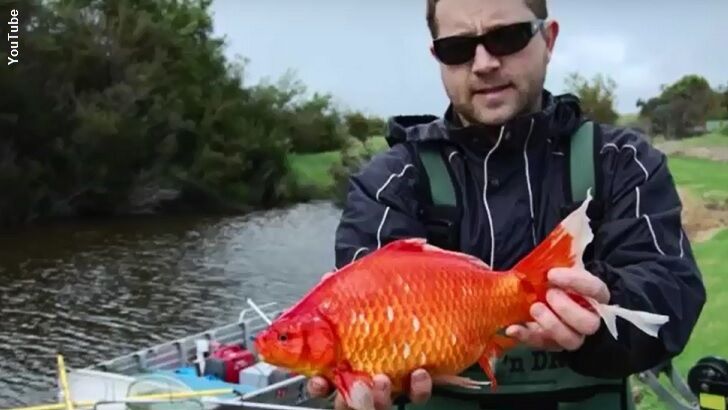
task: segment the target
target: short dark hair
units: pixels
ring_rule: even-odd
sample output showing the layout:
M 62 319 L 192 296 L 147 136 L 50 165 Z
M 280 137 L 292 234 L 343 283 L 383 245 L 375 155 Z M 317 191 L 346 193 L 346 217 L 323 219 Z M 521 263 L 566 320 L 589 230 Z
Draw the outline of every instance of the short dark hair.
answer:
M 547 0 L 523 0 L 527 6 L 535 15 L 538 19 L 547 19 L 548 15 L 547 4 Z M 437 35 L 437 28 L 435 16 L 435 12 L 436 6 L 439 0 L 427 0 L 426 20 L 431 34 L 434 39 Z

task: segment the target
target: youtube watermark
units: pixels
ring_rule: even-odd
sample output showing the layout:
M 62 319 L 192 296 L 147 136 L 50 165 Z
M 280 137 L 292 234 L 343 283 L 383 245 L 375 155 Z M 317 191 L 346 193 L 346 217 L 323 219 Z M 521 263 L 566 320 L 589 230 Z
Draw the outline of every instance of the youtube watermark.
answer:
M 8 61 L 7 65 L 10 66 L 18 63 L 20 58 L 19 24 L 19 14 L 18 10 L 14 9 L 10 11 L 10 18 L 8 22 L 9 28 L 7 37 L 9 45 Z

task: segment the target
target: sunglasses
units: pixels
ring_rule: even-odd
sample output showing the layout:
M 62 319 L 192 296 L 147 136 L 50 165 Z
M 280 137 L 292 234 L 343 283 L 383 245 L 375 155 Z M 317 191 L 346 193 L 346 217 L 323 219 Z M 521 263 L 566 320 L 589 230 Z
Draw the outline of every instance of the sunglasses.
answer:
M 478 45 L 482 44 L 491 55 L 502 56 L 513 54 L 525 48 L 534 36 L 544 25 L 544 20 L 534 20 L 536 21 L 522 22 L 500 27 L 478 36 L 471 36 L 459 35 L 440 38 L 433 41 L 434 53 L 441 62 L 447 65 L 456 65 L 465 63 L 473 59 Z

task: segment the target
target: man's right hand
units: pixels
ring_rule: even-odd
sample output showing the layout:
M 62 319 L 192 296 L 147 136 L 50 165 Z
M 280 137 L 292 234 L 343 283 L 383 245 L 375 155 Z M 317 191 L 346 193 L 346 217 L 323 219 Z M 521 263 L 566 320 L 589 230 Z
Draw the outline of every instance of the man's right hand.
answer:
M 420 404 L 425 402 L 430 399 L 432 388 L 432 380 L 429 374 L 425 370 L 419 369 L 412 373 L 411 377 L 410 396 L 410 401 L 414 404 Z M 387 376 L 383 375 L 377 375 L 373 377 L 374 385 L 373 391 L 375 408 L 377 410 L 388 410 L 392 407 L 391 390 L 391 382 Z M 333 388 L 324 378 L 318 377 L 312 377 L 309 381 L 307 387 L 310 395 L 315 398 L 325 397 L 330 394 Z M 337 393 L 334 405 L 334 410 L 350 410 L 350 409 L 341 395 Z

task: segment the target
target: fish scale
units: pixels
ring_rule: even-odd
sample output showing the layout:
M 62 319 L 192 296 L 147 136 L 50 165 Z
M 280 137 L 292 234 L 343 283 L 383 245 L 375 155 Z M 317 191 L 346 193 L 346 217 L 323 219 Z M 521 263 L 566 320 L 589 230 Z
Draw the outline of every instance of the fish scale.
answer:
M 407 253 L 394 253 L 373 266 L 359 266 L 371 272 L 367 286 L 357 281 L 335 281 L 332 294 L 341 296 L 340 306 L 346 306 L 331 315 L 333 321 L 341 324 L 337 328 L 342 348 L 353 369 L 371 372 L 383 372 L 389 374 L 396 380 L 417 367 L 431 367 L 433 371 L 458 372 L 467 366 L 462 363 L 477 361 L 485 343 L 493 330 L 484 325 L 495 315 L 505 311 L 483 302 L 488 299 L 485 290 L 490 288 L 502 303 L 511 292 L 514 300 L 517 296 L 515 286 L 478 286 L 478 281 L 491 280 L 509 281 L 505 275 L 495 279 L 482 275 L 482 271 L 471 265 L 458 272 L 446 271 L 435 261 L 423 260 L 418 267 L 416 263 L 405 264 Z M 355 325 L 351 326 L 338 317 L 357 317 Z M 478 321 L 462 312 L 482 311 Z M 377 288 L 379 279 L 387 279 L 382 293 Z M 423 328 L 430 333 L 427 337 L 418 337 Z M 472 289 L 466 293 L 462 289 Z M 423 354 L 426 360 L 422 363 Z

